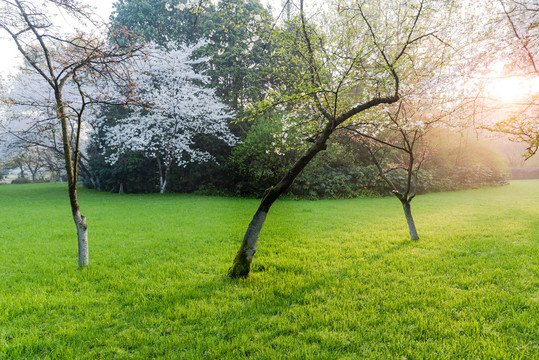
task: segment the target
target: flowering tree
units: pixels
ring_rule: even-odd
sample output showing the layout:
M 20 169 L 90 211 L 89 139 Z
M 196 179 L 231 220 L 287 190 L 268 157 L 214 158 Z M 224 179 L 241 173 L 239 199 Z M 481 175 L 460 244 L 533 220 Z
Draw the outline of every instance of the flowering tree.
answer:
M 248 135 L 254 123 L 244 118 L 247 104 L 262 100 L 273 86 L 275 74 L 279 74 L 282 70 L 277 68 L 270 51 L 274 46 L 271 31 L 274 20 L 269 9 L 265 8 L 259 0 L 232 1 L 228 0 L 210 1 L 188 0 L 130 0 L 115 3 L 115 10 L 112 14 L 113 22 L 124 26 L 138 34 L 148 42 L 153 41 L 165 48 L 170 41 L 180 44 L 195 44 L 201 39 L 207 39 L 207 44 L 195 52 L 195 57 L 208 57 L 207 61 L 196 66 L 197 71 L 204 70 L 204 74 L 210 77 L 209 87 L 215 89 L 217 97 L 234 111 L 236 117 L 229 124 L 232 133 L 242 140 Z M 183 186 L 189 190 L 207 185 L 236 190 L 244 177 L 236 169 L 217 165 L 228 163 L 229 151 L 235 151 L 236 147 L 229 149 L 227 145 L 211 136 L 196 139 L 199 148 L 212 149 L 216 161 L 189 164 L 182 168 L 173 167 L 166 191 Z M 90 150 L 89 163 L 93 174 L 100 174 L 102 186 L 110 188 L 115 187 L 124 182 L 128 182 L 130 191 L 151 191 L 153 182 L 148 177 L 148 159 L 134 160 L 140 158 L 140 153 L 123 154 L 114 167 L 107 165 L 101 152 Z M 97 131 L 91 141 L 104 143 L 104 139 Z M 143 177 L 127 175 L 145 172 Z M 152 158 L 151 168 L 155 163 Z
M 0 94 L 0 98 L 8 115 L 8 120 L 4 127 L 5 140 L 9 143 L 24 143 L 28 146 L 37 147 L 51 159 L 57 157 L 64 158 L 64 153 L 61 127 L 58 122 L 54 100 L 54 91 L 48 84 L 45 79 L 30 66 L 26 65 L 20 68 L 18 73 L 10 78 L 10 87 L 6 86 Z M 79 119 L 77 114 L 81 113 L 81 141 L 78 151 L 78 168 L 81 174 L 95 189 L 99 187 L 99 177 L 89 166 L 86 142 L 87 135 L 92 132 L 97 124 L 97 119 L 105 105 L 126 105 L 126 103 L 138 103 L 128 87 L 134 85 L 130 79 L 131 67 L 135 61 L 127 59 L 122 65 L 124 69 L 116 74 L 111 73 L 121 69 L 102 69 L 98 72 L 94 69 L 80 69 L 74 78 L 64 84 L 62 90 L 62 99 L 68 112 L 67 123 L 71 152 L 75 152 L 76 139 Z M 55 56 L 59 57 L 72 50 L 69 46 L 55 50 Z M 106 65 L 117 67 L 118 63 Z M 118 86 L 122 87 L 119 92 Z
M 45 113 L 61 127 L 61 141 L 67 176 L 69 196 L 73 219 L 77 230 L 79 261 L 79 267 L 88 266 L 88 243 L 86 218 L 81 214 L 77 194 L 77 187 L 83 116 L 91 104 L 106 96 L 106 92 L 88 91 L 99 82 L 105 79 L 118 82 L 129 77 L 122 64 L 139 49 L 128 41 L 130 37 L 124 36 L 125 42 L 121 44 L 114 44 L 98 34 L 97 22 L 91 21 L 91 14 L 77 0 L 47 0 L 37 6 L 34 1 L 20 0 L 0 0 L 0 28 L 11 38 L 26 61 L 28 74 L 35 79 L 27 83 L 31 87 L 14 89 L 18 94 L 10 97 L 11 104 L 20 108 L 21 112 L 31 115 L 42 113 L 41 109 L 48 109 Z M 81 23 L 89 22 L 95 26 L 96 34 L 87 34 L 79 31 L 71 34 L 63 34 L 50 19 L 59 13 Z M 128 93 L 129 85 L 123 89 Z M 73 100 L 72 94 L 77 97 L 77 101 Z
M 30 174 L 30 179 L 33 184 L 36 180 L 38 175 L 46 167 L 45 158 L 39 148 L 27 145 L 27 143 L 19 142 L 17 143 L 10 143 L 8 152 L 5 157 L 8 160 L 7 163 L 11 169 L 18 167 L 20 170 L 20 177 L 24 179 L 25 170 L 28 170 Z
M 160 181 L 160 192 L 164 193 L 172 164 L 183 166 L 191 162 L 202 162 L 212 159 L 212 154 L 196 147 L 196 137 L 201 134 L 214 136 L 230 145 L 235 144 L 235 138 L 229 131 L 227 123 L 231 116 L 226 106 L 218 100 L 213 89 L 205 87 L 209 81 L 208 77 L 194 71 L 193 67 L 206 59 L 191 60 L 193 52 L 204 44 L 200 42 L 195 45 L 178 47 L 172 43 L 168 43 L 168 50 L 159 47 L 152 42 L 148 47 L 148 57 L 146 61 L 141 62 L 138 71 L 133 76 L 133 80 L 136 85 L 136 95 L 148 106 L 133 108 L 132 114 L 118 124 L 107 129 L 107 142 L 114 149 L 107 159 L 111 163 L 115 163 L 121 154 L 127 151 L 141 151 L 149 157 L 155 158 L 158 164 Z
M 206 75 L 210 76 L 212 88 L 216 89 L 217 96 L 240 115 L 245 104 L 255 99 L 262 99 L 271 79 L 271 65 L 266 45 L 269 40 L 271 27 L 273 23 L 270 11 L 264 8 L 259 0 L 232 1 L 228 0 L 213 1 L 201 0 L 170 0 L 166 1 L 144 0 L 119 1 L 115 4 L 114 21 L 141 35 L 147 41 L 154 41 L 158 44 L 164 46 L 171 41 L 188 44 L 193 44 L 204 38 L 208 40 L 207 44 L 197 52 L 210 57 L 202 67 L 207 69 Z M 260 76 L 263 72 L 266 76 Z

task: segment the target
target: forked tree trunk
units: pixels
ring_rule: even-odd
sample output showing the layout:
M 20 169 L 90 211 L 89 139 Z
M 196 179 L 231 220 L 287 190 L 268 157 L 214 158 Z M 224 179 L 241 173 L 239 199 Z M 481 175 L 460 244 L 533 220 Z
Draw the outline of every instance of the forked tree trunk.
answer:
M 167 182 L 165 178 L 164 180 L 163 177 L 160 177 L 160 194 L 164 194 L 165 192 Z
M 228 271 L 228 276 L 234 278 L 245 278 L 249 276 L 252 261 L 257 249 L 257 244 L 261 230 L 271 206 L 277 199 L 282 194 L 291 186 L 296 178 L 316 154 L 322 150 L 326 150 L 326 143 L 333 130 L 332 126 L 328 126 L 320 135 L 313 145 L 307 150 L 280 181 L 277 185 L 266 190 L 262 201 L 247 229 L 240 248 L 235 257 L 232 266 Z
M 412 240 L 416 241 L 420 239 L 419 238 L 414 221 L 411 210 L 411 205 L 410 201 L 406 200 L 401 200 L 409 229 L 410 235 Z
M 37 173 L 40 168 L 39 164 L 35 164 L 37 165 L 33 168 L 29 165 L 28 166 L 29 170 L 31 173 L 32 178 L 31 181 L 33 183 L 35 183 Z

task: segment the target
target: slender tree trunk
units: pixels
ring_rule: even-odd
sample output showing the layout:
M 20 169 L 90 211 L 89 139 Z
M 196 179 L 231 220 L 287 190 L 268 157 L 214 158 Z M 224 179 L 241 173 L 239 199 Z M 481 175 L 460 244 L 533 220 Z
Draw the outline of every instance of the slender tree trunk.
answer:
M 163 179 L 163 177 L 160 177 L 160 194 L 164 194 L 165 192 L 166 185 L 167 183 L 166 179 Z
M 169 178 L 170 170 L 172 164 L 170 161 L 166 166 L 165 168 L 164 175 L 162 171 L 161 165 L 159 166 L 160 174 L 160 193 L 163 194 L 165 193 L 167 183 Z
M 88 266 L 89 262 L 87 226 L 85 217 L 81 215 L 77 194 L 78 164 L 73 162 L 70 145 L 68 125 L 68 121 L 63 102 L 60 90 L 55 88 L 55 94 L 57 105 L 58 116 L 60 120 L 62 131 L 62 137 L 65 162 L 65 167 L 67 175 L 68 189 L 69 197 L 74 221 L 77 230 L 78 246 L 79 267 L 83 268 Z M 77 153 L 74 159 L 78 159 Z
M 403 199 L 405 200 L 401 200 L 408 225 L 410 234 L 412 240 L 416 241 L 420 239 L 419 238 L 414 221 L 411 210 L 411 204 L 409 200 Z
M 166 186 L 169 181 L 170 171 L 172 163 L 171 161 L 167 163 L 165 173 L 165 178 L 163 186 L 162 193 L 166 192 L 165 191 Z
M 160 193 L 163 194 L 164 194 L 166 186 L 167 180 L 167 176 L 166 171 L 167 173 L 168 168 L 163 171 L 163 166 L 159 157 L 159 156 L 156 155 L 156 159 L 158 166 L 159 173 L 160 187 Z
M 99 190 L 97 186 L 97 184 L 94 177 L 90 177 L 88 178 L 90 182 L 93 189 Z
M 78 210 L 77 213 L 73 216 L 75 224 L 77 229 L 78 245 L 78 249 L 79 267 L 83 268 L 88 266 L 89 260 L 88 239 L 88 235 L 87 231 L 88 227 L 86 223 L 86 218 L 81 215 Z
M 301 156 L 277 185 L 266 190 L 260 205 L 248 227 L 243 239 L 241 246 L 234 259 L 232 266 L 228 271 L 228 276 L 234 278 L 245 278 L 249 276 L 251 263 L 256 252 L 258 239 L 266 218 L 271 206 L 278 198 L 282 194 L 291 186 L 296 178 L 317 153 L 326 149 L 326 143 L 334 129 L 331 125 L 328 125 L 320 135 L 312 146 Z

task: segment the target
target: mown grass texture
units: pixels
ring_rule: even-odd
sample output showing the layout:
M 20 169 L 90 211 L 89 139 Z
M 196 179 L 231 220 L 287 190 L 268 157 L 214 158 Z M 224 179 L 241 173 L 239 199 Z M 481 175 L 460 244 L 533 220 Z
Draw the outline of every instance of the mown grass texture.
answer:
M 245 230 L 258 205 L 259 200 L 181 195 L 120 195 L 80 190 L 81 209 L 89 223 L 90 265 L 88 269 L 77 269 L 76 231 L 70 213 L 66 187 L 56 184 L 0 186 L 0 359 L 147 359 L 151 358 L 226 359 L 539 359 L 539 180 L 517 181 L 505 187 L 423 195 L 414 199 L 412 205 L 421 241 L 410 242 L 400 202 L 393 198 L 311 201 L 279 200 L 272 208 L 262 232 L 250 279 L 233 281 L 225 277 Z

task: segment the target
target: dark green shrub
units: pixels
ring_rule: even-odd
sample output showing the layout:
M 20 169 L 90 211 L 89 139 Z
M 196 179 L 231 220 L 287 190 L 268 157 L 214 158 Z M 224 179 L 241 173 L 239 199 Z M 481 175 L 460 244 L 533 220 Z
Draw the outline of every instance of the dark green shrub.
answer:
M 27 184 L 31 183 L 31 180 L 26 178 L 17 178 L 13 180 L 12 179 L 11 184 Z

